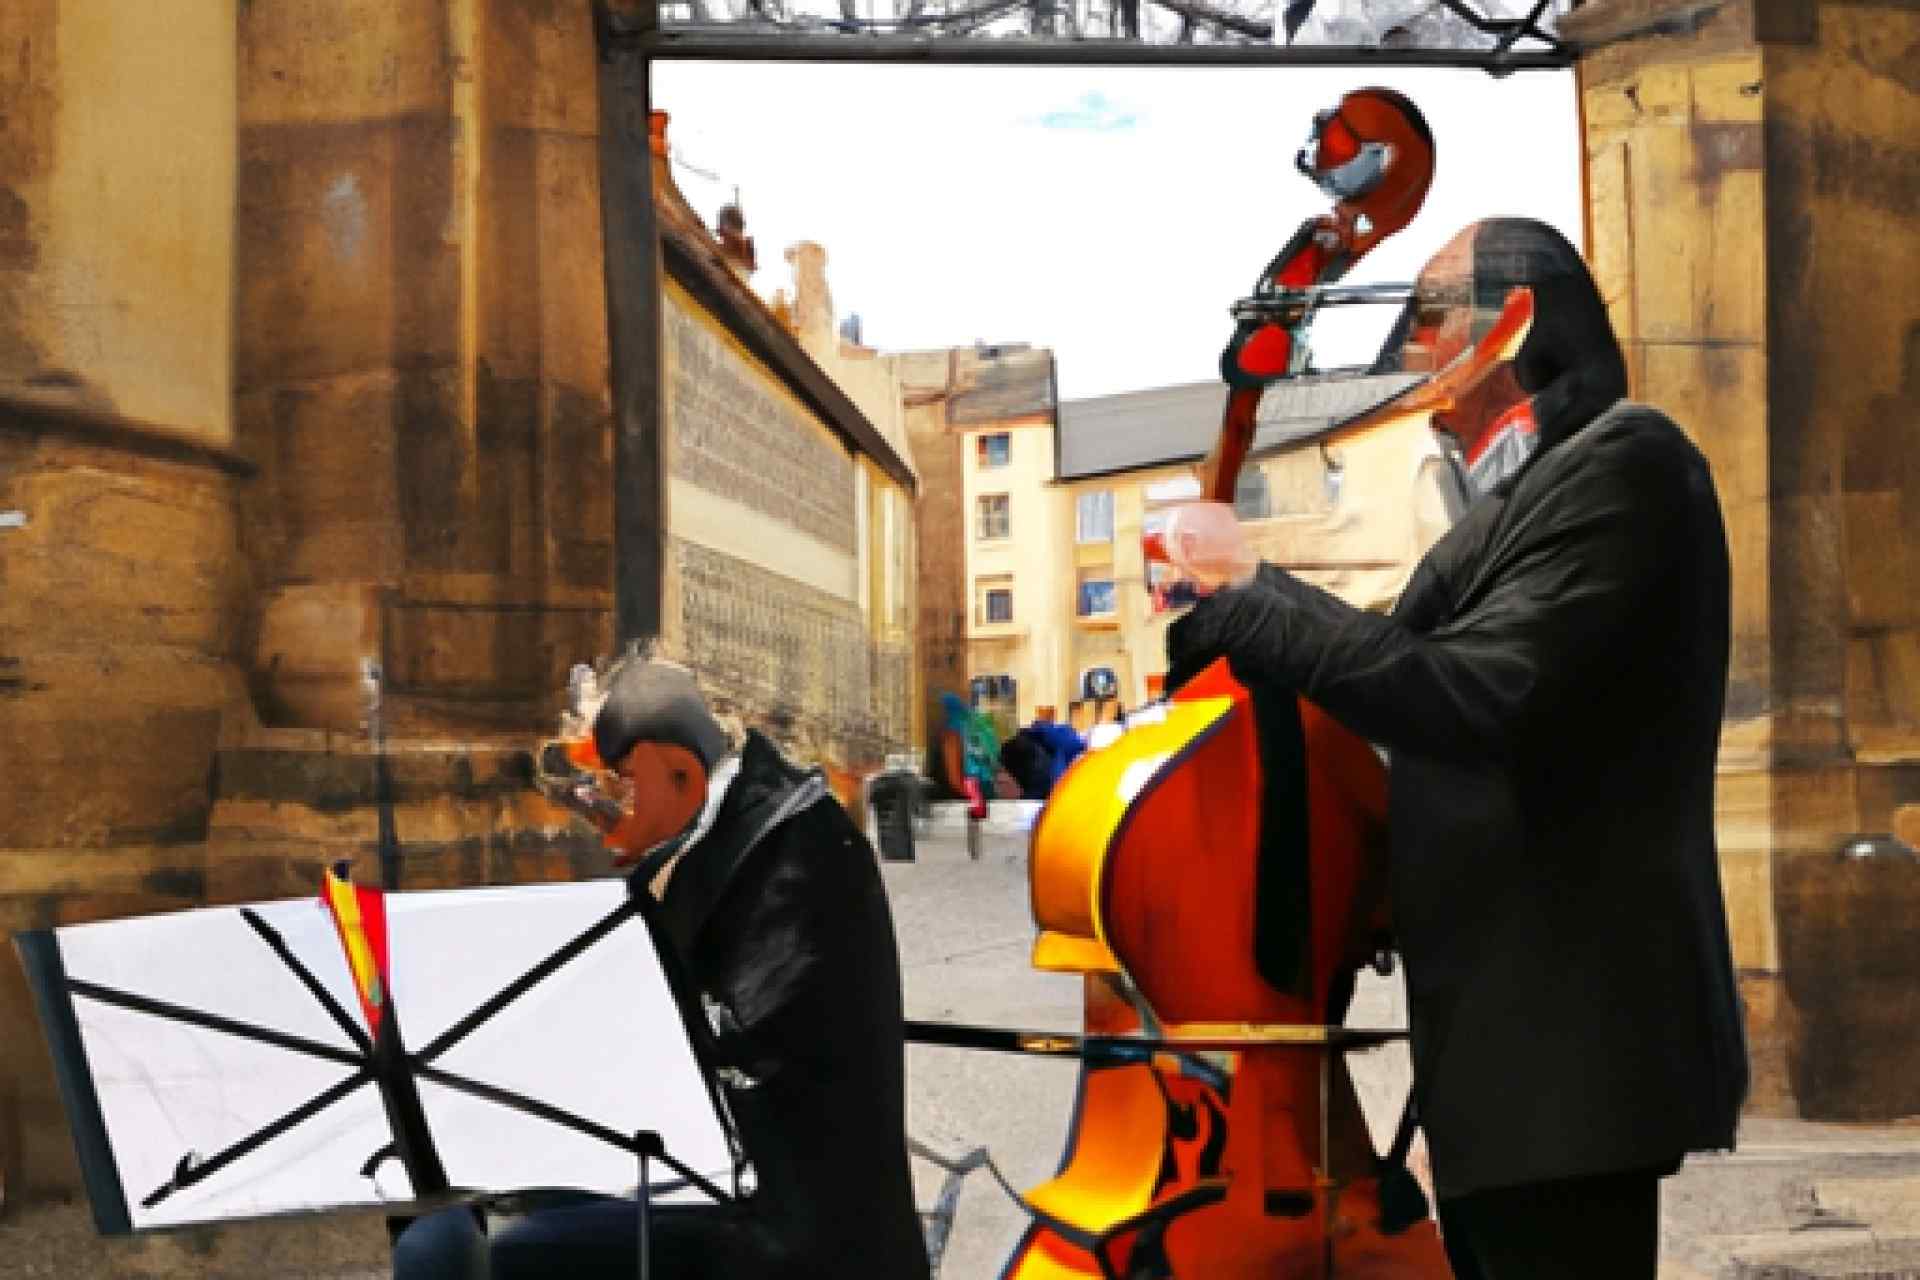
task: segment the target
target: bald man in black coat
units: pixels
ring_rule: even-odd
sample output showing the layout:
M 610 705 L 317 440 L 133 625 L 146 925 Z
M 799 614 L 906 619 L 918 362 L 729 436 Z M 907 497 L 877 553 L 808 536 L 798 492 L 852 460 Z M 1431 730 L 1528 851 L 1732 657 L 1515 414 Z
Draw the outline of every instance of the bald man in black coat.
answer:
M 882 1280 L 925 1280 L 931 1270 L 912 1193 L 905 1125 L 905 1048 L 899 961 L 888 901 L 872 847 L 828 789 L 821 770 L 797 767 L 755 730 L 734 756 L 689 673 L 673 664 L 635 657 L 616 668 L 593 726 L 597 754 L 632 786 L 633 806 L 606 831 L 618 865 L 631 865 L 630 892 L 642 901 L 678 994 L 690 1006 L 689 1030 L 726 1103 L 754 1172 L 752 1192 L 729 1204 L 660 1205 L 651 1210 L 648 1255 L 654 1280 L 821 1280 L 855 1274 Z M 575 1280 L 635 1275 L 640 1260 L 634 1200 L 585 1196 L 526 1215 L 485 1239 L 473 1214 L 456 1208 L 421 1220 L 400 1237 L 395 1250 L 396 1280 L 491 1280 L 559 1276 Z
M 1429 1144 L 1447 1249 L 1459 1277 L 1654 1277 L 1657 1265 L 1658 1183 L 1689 1151 L 1731 1148 L 1748 1076 L 1715 844 L 1713 788 L 1728 659 L 1729 567 L 1720 510 L 1706 462 L 1677 426 L 1656 410 L 1624 400 L 1625 367 L 1593 282 L 1572 246 L 1544 224 L 1502 219 L 1469 227 L 1423 275 L 1422 288 L 1477 308 L 1476 337 L 1514 285 L 1533 288 L 1538 317 L 1516 361 L 1440 421 L 1473 457 L 1522 403 L 1533 419 L 1518 468 L 1491 485 L 1421 562 L 1391 616 L 1360 611 L 1272 566 L 1209 596 L 1169 631 L 1170 688 L 1225 654 L 1240 679 L 1295 690 L 1389 752 L 1392 907 L 1409 989 L 1417 1107 Z

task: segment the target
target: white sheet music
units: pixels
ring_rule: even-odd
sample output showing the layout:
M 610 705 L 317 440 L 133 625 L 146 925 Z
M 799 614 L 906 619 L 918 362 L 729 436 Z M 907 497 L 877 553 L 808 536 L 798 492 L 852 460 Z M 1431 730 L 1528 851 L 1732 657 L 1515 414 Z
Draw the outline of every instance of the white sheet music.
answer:
M 360 1173 L 368 1158 L 392 1140 L 379 1094 L 371 1083 L 149 1210 L 139 1201 L 168 1182 L 185 1154 L 204 1161 L 351 1076 L 356 1067 L 77 995 L 71 1001 L 134 1229 L 369 1204 L 411 1193 L 398 1166 L 389 1161 L 374 1180 Z M 622 1134 L 656 1129 L 674 1156 L 727 1188 L 731 1156 L 645 925 L 632 917 L 492 1017 L 432 1063 L 445 1071 L 544 1102 Z M 626 890 L 619 880 L 586 883 L 388 895 L 393 1001 L 408 1049 L 417 1052 L 523 973 L 618 907 Z M 216 908 L 57 930 L 66 976 L 279 1031 L 357 1055 L 353 1042 L 235 908 Z M 456 1188 L 573 1187 L 606 1192 L 628 1191 L 638 1181 L 636 1158 L 590 1135 L 424 1079 L 420 1095 L 445 1171 Z M 254 906 L 356 1023 L 362 1017 L 334 927 L 318 898 Z M 656 1183 L 674 1176 L 656 1165 Z

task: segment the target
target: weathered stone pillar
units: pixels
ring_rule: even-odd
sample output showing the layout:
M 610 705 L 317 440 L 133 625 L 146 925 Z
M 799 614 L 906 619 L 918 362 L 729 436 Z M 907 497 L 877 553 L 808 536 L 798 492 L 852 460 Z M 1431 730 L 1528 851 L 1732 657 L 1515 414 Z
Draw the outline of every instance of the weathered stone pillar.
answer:
M 597 203 L 596 110 L 590 6 L 471 0 L 253 5 L 242 15 L 239 394 L 241 430 L 264 470 L 256 558 L 266 591 L 257 656 L 270 722 L 351 731 L 361 718 L 360 659 L 383 658 L 396 722 L 425 728 L 504 728 L 551 699 L 571 658 L 601 646 L 609 583 L 606 348 Z
M 385 606 L 411 566 L 446 567 L 486 540 L 471 520 L 478 465 L 471 387 L 471 324 L 461 251 L 474 239 L 473 213 L 460 160 L 475 153 L 455 111 L 454 66 L 463 56 L 448 3 L 295 3 L 246 7 L 240 17 L 237 411 L 242 442 L 261 465 L 260 500 L 250 512 L 251 546 L 262 596 L 256 663 L 268 722 L 352 731 L 362 717 L 361 661 L 382 657 Z
M 245 465 L 232 448 L 230 371 L 235 109 L 234 0 L 186 6 L 93 6 L 9 0 L 0 19 L 0 261 L 0 797 L 0 937 L 17 929 L 189 905 L 199 897 L 214 752 L 223 712 L 245 696 L 233 656 L 240 616 L 235 504 Z M 71 1145 L 11 946 L 0 948 L 0 1171 L 11 1199 L 75 1185 Z
M 1574 39 L 1610 42 L 1582 59 L 1592 258 L 1630 356 L 1635 395 L 1672 411 L 1711 458 L 1727 516 L 1734 567 L 1734 648 L 1719 796 L 1722 861 L 1752 1039 L 1755 1111 L 1863 1118 L 1919 1112 L 1920 933 L 1875 922 L 1911 921 L 1920 910 L 1920 862 L 1841 859 L 1845 839 L 1910 823 L 1920 792 L 1920 482 L 1912 429 L 1920 360 L 1920 11 L 1870 0 L 1732 0 L 1716 8 L 1654 0 L 1592 0 L 1566 22 Z
M 319 862 L 351 855 L 371 877 L 381 830 L 399 844 L 406 887 L 564 875 L 601 862 L 591 841 L 528 797 L 522 759 L 535 734 L 549 726 L 569 664 L 610 648 L 607 362 L 597 195 L 597 109 L 590 7 L 519 0 L 292 0 L 241 11 L 236 413 L 241 444 L 262 472 L 245 524 L 259 597 L 249 656 L 264 727 L 228 745 L 209 858 L 210 893 L 225 900 L 308 891 Z M 381 668 L 388 762 L 383 795 L 366 728 L 368 662 Z

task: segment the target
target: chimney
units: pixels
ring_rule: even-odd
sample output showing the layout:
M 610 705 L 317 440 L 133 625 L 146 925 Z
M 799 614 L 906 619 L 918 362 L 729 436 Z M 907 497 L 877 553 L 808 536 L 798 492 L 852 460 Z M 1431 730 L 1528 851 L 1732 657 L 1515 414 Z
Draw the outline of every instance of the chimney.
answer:
M 798 337 L 798 326 L 792 301 L 786 289 L 779 287 L 775 292 L 769 306 L 776 319 L 789 334 Z
M 656 186 L 672 184 L 669 165 L 669 148 L 666 134 L 670 114 L 657 108 L 650 111 L 649 130 L 649 143 Z
M 736 191 L 736 200 L 720 208 L 716 221 L 716 236 L 723 258 L 729 266 L 743 281 L 749 278 L 758 266 L 753 239 L 745 233 L 744 215 L 740 207 Z
M 794 292 L 793 306 L 797 328 L 803 343 L 816 347 L 831 348 L 835 340 L 834 309 L 826 278 L 826 250 L 816 242 L 804 241 L 789 247 L 785 256 L 793 270 Z

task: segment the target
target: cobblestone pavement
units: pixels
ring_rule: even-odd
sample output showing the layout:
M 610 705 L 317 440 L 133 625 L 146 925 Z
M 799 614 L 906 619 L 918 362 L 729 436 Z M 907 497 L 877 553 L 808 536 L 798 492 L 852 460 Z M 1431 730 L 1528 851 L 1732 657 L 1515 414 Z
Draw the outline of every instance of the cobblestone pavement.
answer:
M 1753 1119 L 1745 1125 L 1738 1153 L 1694 1159 L 1666 1188 L 1663 1203 L 1662 1280 L 1803 1280 L 1851 1277 L 1920 1277 L 1920 1123 L 1847 1127 Z M 912 1018 L 1035 1028 L 1078 1029 L 1081 986 L 1075 977 L 1035 973 L 1027 962 L 1032 938 L 1023 834 L 1002 822 L 981 839 L 976 860 L 959 832 L 939 826 L 919 839 L 917 860 L 883 865 L 899 938 L 908 1013 Z M 212 1232 L 182 1232 L 131 1242 L 102 1242 L 94 1236 L 82 1206 L 36 1206 L 0 1217 L 0 1277 L 285 1277 L 289 1280 L 373 1280 L 384 1276 L 384 1227 L 378 1216 L 305 1219 Z M 1077 1076 L 1072 1062 L 914 1045 L 909 1053 L 909 1133 L 931 1151 L 954 1158 L 984 1146 L 1015 1186 L 1031 1185 L 1053 1175 L 1062 1151 Z M 942 1280 L 992 1280 L 1018 1237 L 1023 1216 L 984 1170 L 950 1181 L 946 1171 L 916 1157 L 916 1188 L 924 1211 L 955 1191 Z M 1363 1104 L 1378 1136 L 1395 1120 L 1408 1081 L 1404 1048 L 1380 1051 L 1355 1066 Z M 1361 991 L 1354 1022 L 1403 1026 L 1404 1010 L 1396 982 L 1371 980 Z

